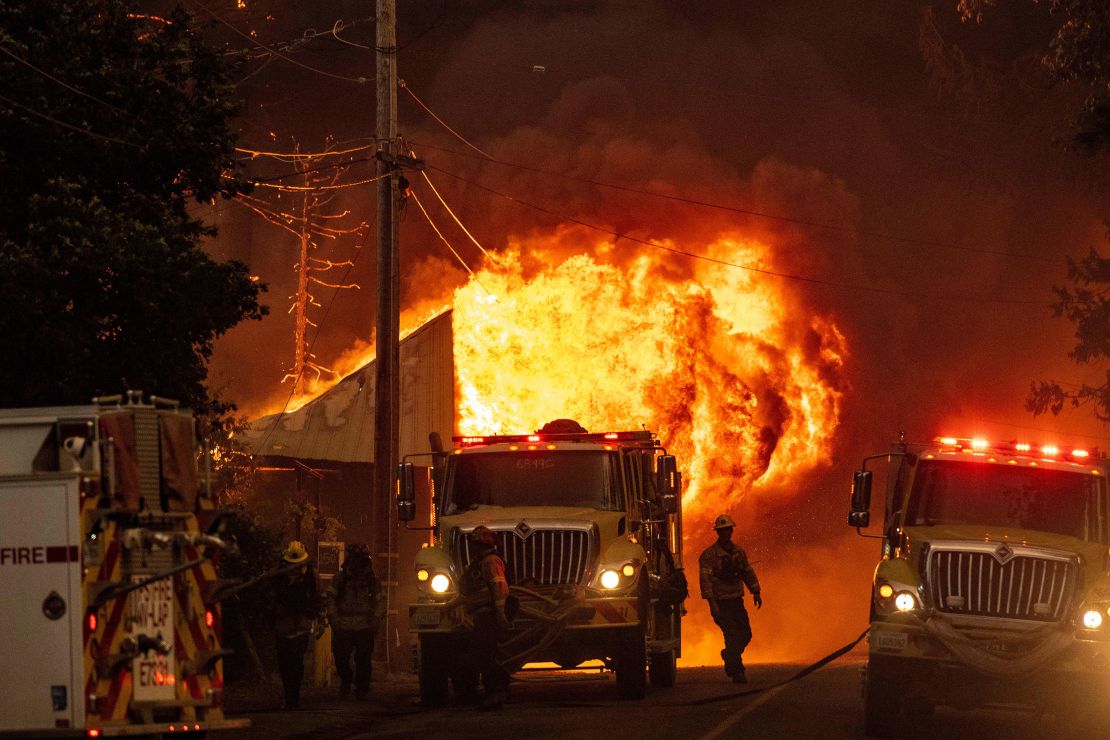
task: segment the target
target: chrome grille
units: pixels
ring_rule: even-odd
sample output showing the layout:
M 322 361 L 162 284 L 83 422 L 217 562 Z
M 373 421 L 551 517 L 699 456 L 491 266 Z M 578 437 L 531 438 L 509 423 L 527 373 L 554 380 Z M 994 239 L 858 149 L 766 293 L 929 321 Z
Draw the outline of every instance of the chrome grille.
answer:
M 506 576 L 510 585 L 564 585 L 581 583 L 585 578 L 590 562 L 590 532 L 586 530 L 556 529 L 532 529 L 523 537 L 512 530 L 493 530 L 498 542 L 498 550 L 506 563 Z M 471 544 L 467 535 L 456 530 L 454 550 L 460 566 L 464 569 L 471 563 Z
M 928 581 L 934 607 L 941 612 L 964 615 L 995 617 L 1046 622 L 1058 621 L 1063 615 L 1075 586 L 1075 569 L 1073 561 L 1064 557 L 1048 557 L 1011 551 L 1008 558 L 1000 562 L 992 545 L 990 550 L 934 550 L 929 554 Z

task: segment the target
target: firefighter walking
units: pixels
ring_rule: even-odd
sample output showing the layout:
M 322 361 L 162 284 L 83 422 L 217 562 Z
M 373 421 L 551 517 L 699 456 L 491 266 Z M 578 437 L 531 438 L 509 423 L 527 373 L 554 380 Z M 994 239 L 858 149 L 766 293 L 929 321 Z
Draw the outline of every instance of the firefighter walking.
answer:
M 506 605 L 509 594 L 504 561 L 498 553 L 495 534 L 486 527 L 479 525 L 470 533 L 471 563 L 463 574 L 462 595 L 466 598 L 468 612 L 474 624 L 471 640 L 471 663 L 480 674 L 487 693 L 481 705 L 483 709 L 500 709 L 504 702 L 509 676 L 497 659 L 497 650 L 503 634 L 512 626 L 506 614 Z
M 721 652 L 726 673 L 735 683 L 746 683 L 747 679 L 742 657 L 743 651 L 753 638 L 749 618 L 744 603 L 744 585 L 751 591 L 753 601 L 757 609 L 761 608 L 762 602 L 759 582 L 744 550 L 731 541 L 735 523 L 729 515 L 723 513 L 713 522 L 718 539 L 700 555 L 699 561 L 701 597 L 708 601 L 712 617 L 723 633 L 725 646 Z
M 309 556 L 303 544 L 295 540 L 289 543 L 283 555 L 283 561 L 290 566 L 295 566 L 277 578 L 274 585 L 275 613 L 275 637 L 277 660 L 283 686 L 284 709 L 296 709 L 299 705 L 301 685 L 303 680 L 305 655 L 311 636 L 315 629 L 318 606 L 315 575 L 308 562 Z
M 345 696 L 350 693 L 353 684 L 356 698 L 362 699 L 369 693 L 372 671 L 372 655 L 375 635 L 384 615 L 384 601 L 381 597 L 380 583 L 373 570 L 370 554 L 367 545 L 351 543 L 347 545 L 343 566 L 326 593 L 327 618 L 332 628 L 332 650 L 337 672 L 341 680 L 340 695 Z M 350 666 L 353 652 L 354 672 Z

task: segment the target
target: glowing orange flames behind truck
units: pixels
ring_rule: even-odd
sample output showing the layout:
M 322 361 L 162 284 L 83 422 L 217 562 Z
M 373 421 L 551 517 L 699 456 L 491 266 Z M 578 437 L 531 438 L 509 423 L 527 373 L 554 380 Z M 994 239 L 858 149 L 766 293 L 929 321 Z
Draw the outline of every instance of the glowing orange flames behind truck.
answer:
M 830 321 L 793 312 L 776 285 L 757 274 L 708 262 L 689 278 L 669 280 L 649 253 L 619 267 L 582 253 L 526 276 L 516 252 L 508 252 L 455 293 L 453 327 L 458 394 L 458 427 L 461 435 L 531 432 L 553 418 L 574 418 L 591 430 L 648 428 L 655 431 L 681 462 L 688 485 L 683 505 L 689 515 L 734 501 L 753 486 L 782 482 L 797 472 L 825 462 L 837 423 L 842 390 L 824 380 L 837 375 L 844 353 L 844 339 Z M 760 247 L 722 239 L 708 247 L 708 255 L 733 262 L 756 262 Z

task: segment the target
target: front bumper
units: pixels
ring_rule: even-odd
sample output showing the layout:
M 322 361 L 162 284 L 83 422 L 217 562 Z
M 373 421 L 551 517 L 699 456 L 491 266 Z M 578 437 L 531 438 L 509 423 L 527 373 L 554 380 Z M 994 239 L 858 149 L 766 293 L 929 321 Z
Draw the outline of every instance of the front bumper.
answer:
M 1031 670 L 1020 669 L 1009 675 L 988 674 L 963 661 L 918 623 L 883 621 L 872 622 L 869 638 L 869 660 L 865 670 L 876 674 L 874 678 L 887 686 L 894 687 L 902 698 L 925 697 L 934 703 L 966 709 L 991 705 L 1025 705 L 1058 712 L 1062 707 L 1077 708 L 1101 705 L 1110 689 L 1110 643 L 1073 637 L 1053 658 Z M 1006 650 L 992 650 L 991 638 L 980 631 L 978 635 L 995 656 L 1007 655 Z M 1000 638 L 995 645 L 999 648 L 1012 644 Z M 1006 637 L 1005 632 L 998 631 L 998 638 Z
M 633 595 L 586 597 L 537 594 L 533 597 L 513 592 L 520 601 L 520 610 L 514 622 L 513 634 L 523 632 L 542 623 L 562 622 L 564 630 L 572 632 L 635 627 L 641 625 L 637 597 Z M 472 625 L 466 606 L 460 598 L 444 603 L 422 602 L 409 605 L 409 631 L 415 634 L 443 634 L 469 631 Z
M 959 667 L 963 663 L 942 642 L 928 632 L 919 621 L 907 618 L 896 621 L 873 621 L 868 639 L 869 657 L 887 657 Z M 1052 663 L 1052 670 L 1073 673 L 1104 675 L 1110 679 L 1110 642 L 1099 640 L 1084 639 L 1077 633 L 1073 640 Z M 979 632 L 988 648 L 1001 657 L 1007 657 L 1006 633 L 998 630 L 998 640 L 992 644 L 987 630 Z

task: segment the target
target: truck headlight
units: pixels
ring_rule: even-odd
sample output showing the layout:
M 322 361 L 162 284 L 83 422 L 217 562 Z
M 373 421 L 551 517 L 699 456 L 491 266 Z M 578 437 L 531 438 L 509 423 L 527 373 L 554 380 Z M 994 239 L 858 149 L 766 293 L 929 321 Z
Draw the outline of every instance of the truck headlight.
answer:
M 435 575 L 431 578 L 430 585 L 433 592 L 440 594 L 445 593 L 450 587 L 450 578 L 446 575 L 441 573 Z
M 1102 614 L 1096 610 L 1087 610 L 1082 616 L 1082 624 L 1088 629 L 1097 629 L 1101 627 L 1103 622 Z
M 618 587 L 620 583 L 620 576 L 618 572 L 614 570 L 606 570 L 601 573 L 600 580 L 600 584 L 607 589 L 613 589 Z
M 429 579 L 430 575 L 428 570 L 424 568 L 420 568 L 416 574 L 418 582 L 425 582 Z
M 910 612 L 916 608 L 916 600 L 914 596 L 906 591 L 898 594 L 895 600 L 895 607 L 902 612 Z

